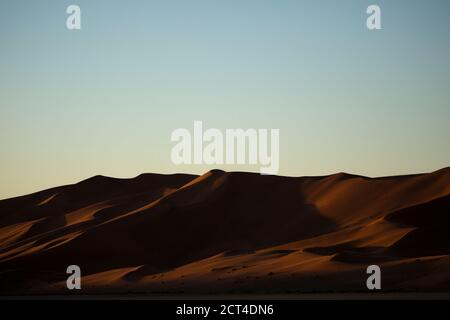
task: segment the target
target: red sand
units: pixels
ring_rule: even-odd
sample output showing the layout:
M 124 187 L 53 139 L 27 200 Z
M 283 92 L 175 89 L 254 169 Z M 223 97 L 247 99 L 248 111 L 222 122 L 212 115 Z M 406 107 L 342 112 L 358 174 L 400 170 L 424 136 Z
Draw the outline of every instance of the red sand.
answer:
M 119 179 L 97 176 L 73 185 L 59 187 L 21 197 L 0 201 L 0 294 L 68 293 L 65 284 L 67 265 L 80 265 L 83 277 L 81 293 L 128 292 L 166 293 L 280 293 L 366 291 L 367 265 L 378 264 L 382 270 L 382 289 L 388 291 L 450 291 L 450 167 L 428 174 L 374 178 L 369 178 L 341 173 L 329 176 L 295 178 L 213 170 L 201 176 L 144 174 L 132 179 Z

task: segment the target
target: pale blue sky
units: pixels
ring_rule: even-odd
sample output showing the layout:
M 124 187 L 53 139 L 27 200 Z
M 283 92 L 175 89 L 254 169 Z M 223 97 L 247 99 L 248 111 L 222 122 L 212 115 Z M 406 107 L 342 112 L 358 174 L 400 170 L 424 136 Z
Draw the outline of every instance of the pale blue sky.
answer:
M 340 1 L 237 0 L 85 1 L 46 1 L 0 0 L 0 199 L 78 181 L 97 174 L 121 177 L 131 177 L 143 172 L 183 172 L 202 173 L 212 166 L 175 166 L 170 160 L 170 134 L 174 129 L 184 127 L 192 130 L 193 120 L 202 120 L 207 128 L 280 128 L 280 174 L 297 176 L 328 174 L 341 171 L 374 176 L 432 171 L 450 165 L 450 1 L 401 0 L 385 1 L 346 0 Z M 368 31 L 365 25 L 367 5 L 379 4 L 382 11 L 382 31 Z M 82 31 L 66 30 L 66 6 L 77 3 L 82 9 Z M 226 170 L 259 171 L 259 166 L 222 166 Z

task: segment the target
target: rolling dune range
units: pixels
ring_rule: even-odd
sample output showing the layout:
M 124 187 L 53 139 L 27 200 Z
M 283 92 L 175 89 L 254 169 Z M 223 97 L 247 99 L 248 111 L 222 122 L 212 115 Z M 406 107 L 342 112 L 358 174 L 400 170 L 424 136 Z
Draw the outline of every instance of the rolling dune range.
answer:
M 167 175 L 143 174 L 130 180 L 96 176 L 73 185 L 62 186 L 25 196 L 0 201 L 0 295 L 70 293 L 65 284 L 67 266 L 74 264 L 80 266 L 83 275 L 81 293 L 289 293 L 316 292 L 366 292 L 366 267 L 372 264 L 380 265 L 382 272 L 382 287 L 384 291 L 403 292 L 450 292 L 450 168 L 445 168 L 431 173 L 377 178 L 370 178 L 342 173 L 318 177 L 285 177 L 213 170 L 201 176 L 182 174 Z

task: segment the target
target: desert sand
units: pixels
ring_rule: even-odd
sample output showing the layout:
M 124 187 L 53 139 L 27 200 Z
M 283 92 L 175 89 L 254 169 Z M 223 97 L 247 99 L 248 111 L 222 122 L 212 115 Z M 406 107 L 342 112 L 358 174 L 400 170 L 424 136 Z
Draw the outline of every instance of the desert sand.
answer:
M 0 295 L 35 294 L 73 294 L 66 287 L 66 267 L 74 264 L 80 266 L 82 273 L 82 289 L 78 294 L 103 293 L 132 293 L 165 294 L 255 293 L 259 294 L 329 292 L 366 292 L 367 266 L 377 263 L 382 269 L 382 290 L 386 292 L 450 292 L 450 167 L 430 173 L 376 178 L 370 178 L 342 173 L 317 177 L 285 177 L 213 170 L 201 176 L 182 174 L 167 175 L 144 174 L 130 180 L 96 176 L 72 185 L 62 186 L 28 195 L 0 201 Z

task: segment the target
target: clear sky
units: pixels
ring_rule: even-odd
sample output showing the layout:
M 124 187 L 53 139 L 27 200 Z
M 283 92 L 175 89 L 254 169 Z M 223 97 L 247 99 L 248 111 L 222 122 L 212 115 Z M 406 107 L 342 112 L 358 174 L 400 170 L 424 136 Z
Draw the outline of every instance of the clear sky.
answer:
M 432 171 L 450 165 L 450 0 L 399 0 L 389 1 L 341 0 L 192 0 L 128 1 L 98 0 L 48 1 L 0 0 L 0 198 L 16 196 L 63 184 L 73 183 L 97 174 L 120 177 L 132 177 L 144 172 L 184 172 L 201 173 L 212 168 L 208 166 L 175 166 L 170 160 L 170 133 L 177 128 L 192 128 L 194 120 L 202 120 L 207 128 L 280 128 L 280 174 L 297 176 L 329 174 L 342 171 L 371 176 L 389 175 Z M 69 31 L 66 27 L 66 6 L 78 4 L 82 11 L 82 31 Z M 382 30 L 370 31 L 366 28 L 366 7 L 377 3 L 382 9 Z M 259 170 L 244 166 L 222 166 L 226 170 Z

